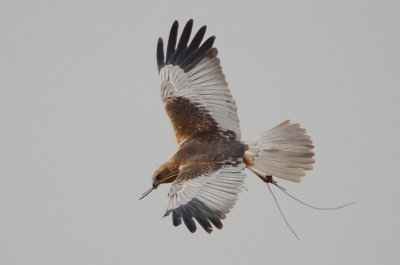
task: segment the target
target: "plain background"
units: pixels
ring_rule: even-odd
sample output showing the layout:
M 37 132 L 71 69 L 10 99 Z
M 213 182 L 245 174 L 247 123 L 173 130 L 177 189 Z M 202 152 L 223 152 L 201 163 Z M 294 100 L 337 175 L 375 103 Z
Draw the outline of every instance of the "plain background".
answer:
M 399 1 L 267 1 L 198 1 L 175 1 L 125 1 L 0 1 L 0 264 L 394 264 L 400 260 L 399 200 L 400 130 L 399 122 L 400 104 L 400 6 Z M 194 18 L 194 32 L 204 24 L 209 26 L 206 36 L 217 35 L 216 43 L 223 69 L 239 110 L 243 139 L 249 139 L 289 119 L 304 126 L 315 142 L 316 167 L 300 184 L 278 181 L 294 196 L 317 207 L 332 207 L 355 201 L 354 205 L 335 211 L 317 211 L 303 206 L 273 188 L 289 223 L 302 240 L 297 240 L 285 224 L 266 185 L 248 171 L 247 190 L 241 193 L 238 202 L 224 222 L 224 228 L 209 235 L 200 228 L 193 235 L 183 226 L 173 227 L 170 217 L 162 218 L 167 205 L 168 186 L 162 186 L 142 201 L 137 200 L 151 185 L 151 178 L 156 168 L 176 153 L 176 143 L 170 123 L 161 103 L 155 55 L 158 36 L 166 39 L 173 21 L 178 19 L 182 28 L 189 18 Z

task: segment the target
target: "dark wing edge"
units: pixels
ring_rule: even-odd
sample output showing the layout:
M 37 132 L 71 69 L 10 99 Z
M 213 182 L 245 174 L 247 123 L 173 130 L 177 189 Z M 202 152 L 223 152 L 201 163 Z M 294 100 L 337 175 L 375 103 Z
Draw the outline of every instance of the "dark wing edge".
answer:
M 164 52 L 163 43 L 163 39 L 161 37 L 158 39 L 157 50 L 157 60 L 158 70 L 159 72 L 164 65 L 165 65 L 164 60 Z
M 193 19 L 190 19 L 185 26 L 183 30 L 177 46 L 176 45 L 178 34 L 179 23 L 175 20 L 171 28 L 167 48 L 166 56 L 164 59 L 163 43 L 163 39 L 159 37 L 157 45 L 157 55 L 156 53 L 158 70 L 159 72 L 163 66 L 167 64 L 178 65 L 186 72 L 189 71 L 208 54 L 205 53 L 212 48 L 215 40 L 215 36 L 210 37 L 200 46 L 205 34 L 207 27 L 205 26 L 200 28 L 188 46 L 189 41 L 193 26 Z M 216 58 L 217 54 L 217 50 L 214 47 L 215 51 L 212 53 Z
M 174 226 L 179 226 L 183 221 L 190 232 L 194 233 L 197 229 L 194 219 L 202 226 L 207 233 L 213 232 L 212 224 L 219 229 L 223 228 L 222 220 L 226 218 L 226 215 L 235 204 L 238 198 L 238 194 L 244 186 L 245 173 L 243 171 L 245 167 L 244 163 L 240 162 L 236 164 L 226 165 L 218 170 L 198 176 L 187 178 L 186 172 L 193 170 L 188 167 L 187 171 L 183 168 L 180 174 L 171 187 L 169 195 L 170 201 L 164 217 L 172 214 L 172 221 Z

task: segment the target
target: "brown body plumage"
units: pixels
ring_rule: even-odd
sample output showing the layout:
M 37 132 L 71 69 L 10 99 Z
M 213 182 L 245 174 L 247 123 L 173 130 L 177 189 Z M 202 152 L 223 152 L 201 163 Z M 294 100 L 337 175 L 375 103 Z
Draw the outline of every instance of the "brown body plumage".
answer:
M 177 152 L 168 162 L 160 166 L 156 171 L 153 177 L 153 183 L 159 175 L 159 183 L 168 183 L 172 182 L 176 179 L 177 175 L 167 178 L 172 173 L 180 174 L 181 168 L 186 168 L 190 164 L 190 169 L 194 177 L 220 169 L 223 165 L 231 163 L 235 164 L 243 158 L 247 146 L 242 142 L 235 139 L 233 135 L 221 132 L 202 132 L 181 143 Z M 187 176 L 181 180 L 188 180 Z
M 244 186 L 245 175 L 243 171 L 247 167 L 265 182 L 272 182 L 272 176 L 298 182 L 305 176 L 305 170 L 312 169 L 313 160 L 312 143 L 299 124 L 291 124 L 287 121 L 247 142 L 242 142 L 236 104 L 231 95 L 217 55 L 217 49 L 212 47 L 216 37 L 210 37 L 201 45 L 206 29 L 205 25 L 198 31 L 189 45 L 188 45 L 194 21 L 188 20 L 177 46 L 178 22 L 174 21 L 170 34 L 165 59 L 162 38 L 159 39 L 157 49 L 157 60 L 161 81 L 161 97 L 174 130 L 179 150 L 170 160 L 158 168 L 153 177 L 153 187 L 142 198 L 161 184 L 172 183 L 169 195 L 169 203 L 165 215 L 172 213 L 173 225 L 178 226 L 183 221 L 191 232 L 196 232 L 196 225 L 193 218 L 209 233 L 213 231 L 211 224 L 220 229 L 222 228 L 222 220 L 234 205 L 241 190 Z

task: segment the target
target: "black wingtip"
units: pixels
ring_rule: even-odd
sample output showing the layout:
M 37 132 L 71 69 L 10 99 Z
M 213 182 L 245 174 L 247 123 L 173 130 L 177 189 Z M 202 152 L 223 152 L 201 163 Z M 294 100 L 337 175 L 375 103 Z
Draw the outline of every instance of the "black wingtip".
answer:
M 198 51 L 203 53 L 207 51 L 212 48 L 213 45 L 215 41 L 216 37 L 214 34 L 213 36 L 209 37 L 201 46 Z
M 171 56 L 175 51 L 176 44 L 178 32 L 179 24 L 177 20 L 176 19 L 171 27 L 170 33 L 168 41 L 166 57 L 167 64 Z
M 185 48 L 186 48 L 188 42 L 190 37 L 193 26 L 193 20 L 189 20 L 186 24 L 183 30 L 179 41 L 177 50 L 179 51 L 180 49 Z
M 208 217 L 209 221 L 217 228 L 220 230 L 223 228 L 223 224 L 222 224 L 221 220 L 213 216 L 209 216 L 211 217 Z
M 192 217 L 182 216 L 182 218 L 186 226 L 191 233 L 195 233 L 197 231 L 197 227 Z
M 196 217 L 195 215 L 195 218 L 200 225 L 202 226 L 205 231 L 209 234 L 213 232 L 213 229 L 208 219 L 204 217 L 198 216 Z
M 188 27 L 192 28 L 193 24 L 193 19 L 189 19 L 186 24 L 185 27 Z
M 173 28 L 178 28 L 179 27 L 179 23 L 178 20 L 174 20 L 174 21 L 171 27 L 171 31 Z
M 188 49 L 188 53 L 192 52 L 193 50 L 198 49 L 203 39 L 207 29 L 207 26 L 204 25 L 204 26 L 200 28 L 194 37 L 190 44 Z
M 213 47 L 216 37 L 212 36 L 207 39 L 202 43 L 204 37 L 207 29 L 206 25 L 202 26 L 197 32 L 189 45 L 189 41 L 193 26 L 193 19 L 189 19 L 186 24 L 178 41 L 178 32 L 179 24 L 177 20 L 174 21 L 171 27 L 165 57 L 163 51 L 161 51 L 163 45 L 159 38 L 157 50 L 157 62 L 159 71 L 167 64 L 177 65 L 186 72 L 190 71 L 198 63 L 206 56 L 212 57 L 217 55 L 217 50 Z M 164 58 L 163 62 L 160 61 Z
M 193 20 L 189 20 L 186 24 L 181 34 L 177 47 L 175 51 L 171 56 L 168 61 L 168 63 L 173 64 L 175 64 L 174 65 L 178 63 L 180 58 L 185 56 L 187 51 L 187 47 L 191 34 L 193 26 Z
M 174 210 L 172 212 L 172 220 L 173 224 L 175 227 L 181 225 L 182 221 L 181 216 L 176 212 L 178 211 Z
M 157 48 L 157 55 L 156 53 L 157 60 L 158 72 L 164 65 L 164 54 L 163 39 L 161 37 L 158 39 Z

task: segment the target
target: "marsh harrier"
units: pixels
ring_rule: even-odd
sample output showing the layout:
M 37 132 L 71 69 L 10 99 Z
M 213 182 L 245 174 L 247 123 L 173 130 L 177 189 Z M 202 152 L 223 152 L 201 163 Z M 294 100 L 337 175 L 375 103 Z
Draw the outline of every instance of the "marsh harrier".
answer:
M 154 174 L 152 188 L 144 194 L 142 198 L 162 184 L 172 183 L 168 196 L 169 201 L 165 216 L 172 214 L 173 225 L 178 227 L 183 221 L 192 234 L 197 230 L 194 218 L 208 233 L 212 233 L 212 224 L 219 229 L 223 228 L 222 221 L 238 199 L 238 194 L 244 186 L 245 173 L 243 169 L 248 168 L 266 183 L 273 182 L 272 176 L 299 183 L 306 174 L 305 170 L 311 170 L 314 159 L 313 147 L 311 139 L 300 126 L 286 121 L 274 128 L 248 141 L 242 141 L 240 128 L 235 101 L 232 97 L 220 65 L 217 49 L 213 47 L 215 35 L 202 42 L 206 29 L 206 25 L 200 28 L 189 44 L 193 21 L 189 19 L 178 42 L 178 21 L 174 22 L 171 29 L 165 57 L 162 38 L 158 39 L 156 58 L 161 82 L 161 98 L 174 130 L 178 147 L 177 153 L 167 162 L 159 167 Z

